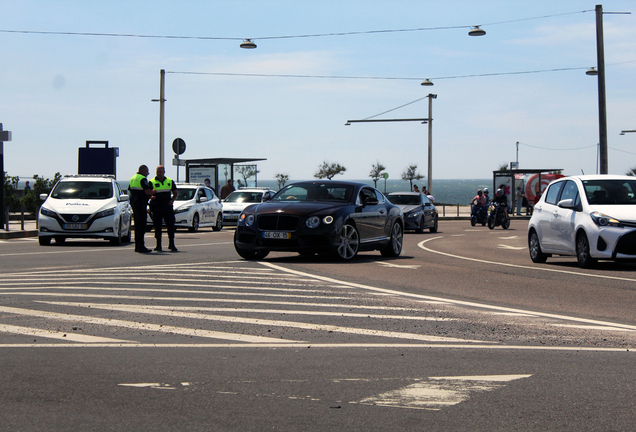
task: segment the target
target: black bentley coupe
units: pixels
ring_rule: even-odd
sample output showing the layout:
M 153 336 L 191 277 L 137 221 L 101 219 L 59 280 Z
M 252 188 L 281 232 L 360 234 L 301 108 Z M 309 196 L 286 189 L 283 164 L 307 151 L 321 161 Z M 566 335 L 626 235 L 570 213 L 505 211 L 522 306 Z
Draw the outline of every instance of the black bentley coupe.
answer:
M 399 256 L 402 250 L 404 223 L 403 212 L 399 207 L 390 203 L 381 192 L 374 188 L 361 183 L 327 180 L 294 183 L 286 186 L 269 200 L 245 208 L 239 218 L 234 238 L 235 249 L 242 258 L 251 260 L 262 259 L 272 251 L 284 251 L 297 252 L 302 255 L 329 254 L 341 260 L 349 260 L 355 257 L 359 251 L 380 250 L 383 256 L 394 257 Z

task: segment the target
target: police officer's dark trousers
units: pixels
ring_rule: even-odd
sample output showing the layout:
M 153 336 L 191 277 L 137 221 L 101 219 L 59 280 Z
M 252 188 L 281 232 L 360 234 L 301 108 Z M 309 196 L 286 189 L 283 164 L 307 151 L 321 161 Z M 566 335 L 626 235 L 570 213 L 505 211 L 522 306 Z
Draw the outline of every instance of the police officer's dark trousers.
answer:
M 153 205 L 151 209 L 153 213 L 153 217 L 156 243 L 156 250 L 161 252 L 162 248 L 161 240 L 162 232 L 162 221 L 165 221 L 169 240 L 169 249 L 175 249 L 174 239 L 175 235 L 175 222 L 174 213 L 172 205 Z
M 147 204 L 144 202 L 140 202 L 137 200 L 133 203 L 132 208 L 134 217 L 135 245 L 135 250 L 137 251 L 144 250 L 145 248 L 144 238 L 147 226 Z

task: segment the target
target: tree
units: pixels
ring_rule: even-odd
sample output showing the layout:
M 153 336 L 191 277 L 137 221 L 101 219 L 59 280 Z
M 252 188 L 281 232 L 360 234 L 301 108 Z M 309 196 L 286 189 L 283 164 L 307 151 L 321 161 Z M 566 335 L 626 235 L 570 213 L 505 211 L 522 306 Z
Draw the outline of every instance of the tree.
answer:
M 407 168 L 402 174 L 402 180 L 409 181 L 410 185 L 410 190 L 414 189 L 413 188 L 413 180 L 420 180 L 424 178 L 424 176 L 420 174 L 417 170 L 417 165 L 411 165 L 407 167 Z
M 238 166 L 235 166 L 235 172 L 243 177 L 245 184 L 246 188 L 248 185 L 248 178 L 255 177 L 260 171 L 256 169 L 256 165 L 242 165 Z
M 14 192 L 17 188 L 19 177 L 9 177 L 7 173 L 8 172 L 4 172 L 4 182 L 3 187 L 4 195 L 4 207 L 5 213 L 16 209 L 19 205 L 19 200 L 15 197 Z
M 276 179 L 279 190 L 282 189 L 289 180 L 289 175 L 281 173 L 277 173 L 275 177 Z
M 636 167 L 633 167 L 627 171 L 626 174 L 626 175 L 631 176 L 636 176 Z
M 336 175 L 343 174 L 346 170 L 346 168 L 336 163 L 328 163 L 325 161 L 318 167 L 318 171 L 314 175 L 314 177 L 319 179 L 326 178 L 330 180 Z
M 383 165 L 378 161 L 373 165 L 369 175 L 372 179 L 374 182 L 374 187 L 378 188 L 377 187 L 377 182 L 382 176 L 383 171 L 387 168 Z
M 505 163 L 500 163 L 499 166 L 498 171 L 503 171 L 508 170 L 508 164 L 504 162 Z

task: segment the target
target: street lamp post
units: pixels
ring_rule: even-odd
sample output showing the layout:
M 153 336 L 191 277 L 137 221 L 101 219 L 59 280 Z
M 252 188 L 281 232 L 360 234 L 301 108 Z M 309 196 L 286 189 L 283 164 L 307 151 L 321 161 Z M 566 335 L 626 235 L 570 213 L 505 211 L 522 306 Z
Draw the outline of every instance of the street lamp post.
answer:
M 603 23 L 603 14 L 602 5 L 596 5 L 596 28 L 597 50 L 598 89 L 599 119 L 599 141 L 600 163 L 600 174 L 608 174 L 607 131 L 606 102 L 605 73 L 604 50 Z
M 161 68 L 160 73 L 160 99 L 152 99 L 151 101 L 155 102 L 159 102 L 160 106 L 159 135 L 159 165 L 165 166 L 164 162 L 165 160 L 165 100 L 165 70 Z
M 371 119 L 353 120 L 349 120 L 344 124 L 348 126 L 352 123 L 388 122 L 403 122 L 418 121 L 424 124 L 428 123 L 428 172 L 427 187 L 428 191 L 432 193 L 432 120 L 432 100 L 437 98 L 437 94 L 430 94 L 426 96 L 429 98 L 428 113 L 428 118 L 395 119 Z

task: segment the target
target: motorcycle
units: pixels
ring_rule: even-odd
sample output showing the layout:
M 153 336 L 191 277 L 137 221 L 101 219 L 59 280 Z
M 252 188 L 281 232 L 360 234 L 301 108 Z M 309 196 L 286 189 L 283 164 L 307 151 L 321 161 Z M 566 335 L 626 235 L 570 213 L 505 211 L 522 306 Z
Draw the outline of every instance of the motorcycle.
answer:
M 471 214 L 470 218 L 471 222 L 471 226 L 475 226 L 478 222 L 483 226 L 485 226 L 487 222 L 488 214 L 485 206 L 476 206 L 476 200 L 471 201 Z
M 489 229 L 493 230 L 496 226 L 500 226 L 504 229 L 508 229 L 510 225 L 510 219 L 506 215 L 504 210 L 506 206 L 506 204 L 491 203 L 490 210 L 490 214 L 488 217 L 488 225 Z

